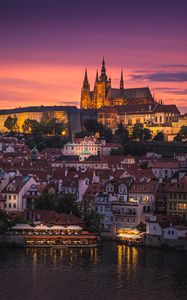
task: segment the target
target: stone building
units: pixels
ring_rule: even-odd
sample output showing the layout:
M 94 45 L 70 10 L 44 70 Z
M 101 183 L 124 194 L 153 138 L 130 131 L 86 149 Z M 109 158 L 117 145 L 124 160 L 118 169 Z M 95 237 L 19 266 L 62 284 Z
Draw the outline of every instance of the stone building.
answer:
M 141 103 L 147 103 L 153 101 L 153 97 L 148 87 L 142 88 L 134 88 L 128 89 L 124 87 L 123 71 L 121 71 L 121 75 L 119 84 L 119 88 L 112 88 L 111 80 L 110 76 L 109 79 L 106 72 L 105 62 L 103 58 L 100 77 L 97 70 L 96 77 L 93 91 L 90 90 L 90 85 L 88 79 L 87 69 L 86 68 L 83 84 L 81 91 L 81 108 L 86 109 L 99 109 L 104 106 L 110 106 L 123 105 L 130 101 Z

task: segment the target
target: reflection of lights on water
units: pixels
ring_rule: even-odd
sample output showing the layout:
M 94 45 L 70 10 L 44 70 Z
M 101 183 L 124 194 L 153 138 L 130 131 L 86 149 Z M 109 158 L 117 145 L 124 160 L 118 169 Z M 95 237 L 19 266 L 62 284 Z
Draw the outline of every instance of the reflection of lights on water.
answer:
M 38 264 L 42 262 L 42 264 L 46 264 L 50 261 L 53 265 L 54 268 L 56 268 L 57 264 L 62 264 L 67 263 L 76 264 L 78 261 L 82 263 L 84 259 L 90 259 L 94 265 L 95 264 L 98 263 L 99 259 L 99 249 L 95 247 L 92 248 L 60 248 L 56 249 L 52 248 L 27 248 L 26 250 L 26 254 L 30 255 L 32 259 L 33 269 L 34 270 L 36 270 Z
M 130 271 L 135 269 L 137 264 L 137 260 L 138 252 L 137 248 L 133 247 L 130 247 L 126 245 L 121 245 L 123 244 L 117 246 L 118 271 L 118 273 L 120 276 L 125 269 L 127 272 L 127 276 L 129 276 L 130 275 Z

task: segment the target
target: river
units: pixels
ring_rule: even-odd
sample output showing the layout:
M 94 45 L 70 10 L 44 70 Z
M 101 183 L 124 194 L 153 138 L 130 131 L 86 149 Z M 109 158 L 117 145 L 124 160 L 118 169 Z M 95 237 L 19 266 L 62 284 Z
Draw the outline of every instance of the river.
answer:
M 0 300 L 56 300 L 60 299 L 65 300 L 98 300 L 102 299 L 127 300 L 148 300 L 159 299 L 166 300 L 181 299 L 179 300 L 187 299 L 187 253 L 170 251 L 165 251 L 157 249 L 128 247 L 124 245 L 119 245 L 114 242 L 104 242 L 100 249 L 95 248 L 89 249 L 0 249 Z

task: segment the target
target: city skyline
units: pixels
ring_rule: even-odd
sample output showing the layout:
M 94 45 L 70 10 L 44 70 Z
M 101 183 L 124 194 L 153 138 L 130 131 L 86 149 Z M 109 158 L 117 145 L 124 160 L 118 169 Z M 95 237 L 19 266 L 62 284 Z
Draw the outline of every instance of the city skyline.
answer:
M 88 1 L 81 0 L 78 4 L 70 0 L 67 4 L 57 0 L 53 1 L 27 1 L 19 0 L 15 2 L 0 0 L 0 31 L 2 42 L 0 49 L 0 108 L 12 108 L 20 106 L 41 105 L 80 105 L 80 92 L 84 75 L 85 66 L 87 67 L 89 80 L 92 88 L 94 83 L 96 69 L 100 69 L 103 54 L 105 57 L 107 72 L 112 78 L 113 87 L 119 87 L 120 71 L 123 67 L 125 84 L 127 88 L 148 86 L 158 100 L 162 98 L 166 104 L 175 104 L 181 108 L 186 106 L 187 94 L 186 86 L 187 76 L 187 62 L 186 55 L 187 45 L 185 28 L 187 24 L 185 13 L 187 4 L 182 0 L 179 6 L 177 1 L 169 1 L 153 3 L 144 0 L 139 3 L 135 1 L 118 1 L 114 4 L 96 1 L 89 6 Z M 187 112 L 186 108 L 180 111 Z

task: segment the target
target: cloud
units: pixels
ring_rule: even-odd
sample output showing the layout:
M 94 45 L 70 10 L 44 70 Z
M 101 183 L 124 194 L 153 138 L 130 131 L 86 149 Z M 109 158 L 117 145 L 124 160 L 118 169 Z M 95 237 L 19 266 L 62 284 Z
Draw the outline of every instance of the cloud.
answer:
M 152 90 L 159 91 L 167 91 L 165 90 L 169 91 L 173 91 L 174 90 L 175 91 L 180 90 L 180 89 L 168 87 L 155 87 L 153 88 L 152 89 Z
M 177 89 L 170 91 L 166 91 L 164 92 L 169 94 L 172 93 L 170 94 L 181 95 L 187 95 L 187 89 L 181 90 L 175 90 Z
M 187 72 L 164 72 L 166 73 L 160 72 L 156 72 L 158 73 L 142 74 L 144 75 L 131 74 L 131 80 L 140 81 L 149 80 L 147 81 L 156 82 L 186 82 L 187 80 Z
M 160 66 L 164 68 L 166 67 L 167 68 L 171 68 L 169 67 L 174 68 L 187 68 L 187 64 L 164 64 Z

